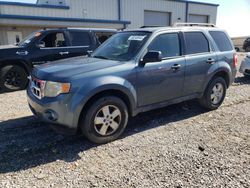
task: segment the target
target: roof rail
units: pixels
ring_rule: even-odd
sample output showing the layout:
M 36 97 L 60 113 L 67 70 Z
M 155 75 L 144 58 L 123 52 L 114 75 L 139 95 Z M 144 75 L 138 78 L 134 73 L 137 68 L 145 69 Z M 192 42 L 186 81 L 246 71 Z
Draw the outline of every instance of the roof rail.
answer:
M 47 30 L 60 29 L 68 29 L 68 27 L 43 27 L 42 31 L 43 30 Z
M 167 26 L 152 25 L 149 25 L 147 26 L 142 26 L 139 28 L 148 28 L 161 27 L 169 27 Z
M 183 23 L 177 22 L 173 24 L 173 27 L 190 26 L 192 27 L 192 26 L 207 27 L 216 27 L 215 24 L 209 23 Z

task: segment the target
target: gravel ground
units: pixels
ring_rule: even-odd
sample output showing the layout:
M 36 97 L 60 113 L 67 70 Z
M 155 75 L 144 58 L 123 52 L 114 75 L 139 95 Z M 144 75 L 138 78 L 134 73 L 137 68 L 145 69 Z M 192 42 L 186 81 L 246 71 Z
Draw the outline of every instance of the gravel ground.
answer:
M 130 120 L 128 128 L 122 138 L 111 143 L 98 146 L 89 142 L 81 136 L 63 136 L 54 132 L 45 124 L 33 117 L 28 108 L 24 91 L 0 95 L 0 187 L 123 187 L 250 187 L 250 81 L 238 74 L 235 82 L 228 92 L 226 100 L 222 107 L 215 111 L 206 112 L 194 101 L 178 104 L 162 109 L 142 114 Z M 245 54 L 239 54 L 240 60 Z

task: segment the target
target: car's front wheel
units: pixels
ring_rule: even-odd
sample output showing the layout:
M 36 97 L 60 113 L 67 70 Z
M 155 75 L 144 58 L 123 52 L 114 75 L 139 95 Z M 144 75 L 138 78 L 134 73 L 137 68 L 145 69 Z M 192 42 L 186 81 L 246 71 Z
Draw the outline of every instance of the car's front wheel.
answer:
M 250 46 L 247 46 L 245 50 L 245 52 L 250 52 Z
M 27 77 L 28 75 L 25 69 L 20 66 L 16 65 L 7 65 L 3 67 L 2 67 L 0 71 L 0 85 L 1 91 L 7 92 L 11 91 L 15 91 L 25 89 L 28 83 L 28 79 Z
M 83 134 L 91 141 L 98 144 L 103 144 L 114 140 L 118 138 L 123 132 L 127 124 L 128 120 L 128 109 L 125 103 L 120 98 L 113 96 L 104 96 L 92 104 L 86 112 L 80 123 L 81 129 Z
M 214 110 L 218 108 L 223 102 L 225 98 L 226 94 L 227 86 L 225 79 L 221 77 L 216 77 L 209 83 L 205 92 L 202 98 L 199 100 L 201 105 L 206 108 L 210 110 Z

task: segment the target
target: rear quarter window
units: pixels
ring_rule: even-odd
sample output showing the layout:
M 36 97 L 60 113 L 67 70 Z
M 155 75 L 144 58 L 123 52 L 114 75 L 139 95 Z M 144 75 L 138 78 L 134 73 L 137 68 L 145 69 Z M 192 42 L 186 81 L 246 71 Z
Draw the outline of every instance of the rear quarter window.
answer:
M 204 34 L 200 32 L 185 32 L 184 34 L 186 45 L 186 54 L 192 54 L 205 53 L 210 52 L 209 42 L 208 41 Z
M 215 42 L 217 46 L 221 52 L 228 51 L 232 51 L 233 49 L 233 47 L 231 43 L 229 38 L 227 36 L 223 31 L 209 31 L 210 34 Z

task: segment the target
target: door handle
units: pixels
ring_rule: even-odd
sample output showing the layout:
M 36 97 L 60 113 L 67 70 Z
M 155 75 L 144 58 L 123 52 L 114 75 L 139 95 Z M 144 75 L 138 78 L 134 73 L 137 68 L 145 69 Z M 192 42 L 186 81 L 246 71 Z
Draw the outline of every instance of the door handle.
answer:
M 60 55 L 68 55 L 70 53 L 68 52 L 59 52 Z
M 170 68 L 173 69 L 175 71 L 181 68 L 181 65 L 179 64 L 175 64 Z
M 209 64 L 214 64 L 215 63 L 215 59 L 209 58 L 209 60 L 208 58 L 206 62 Z

